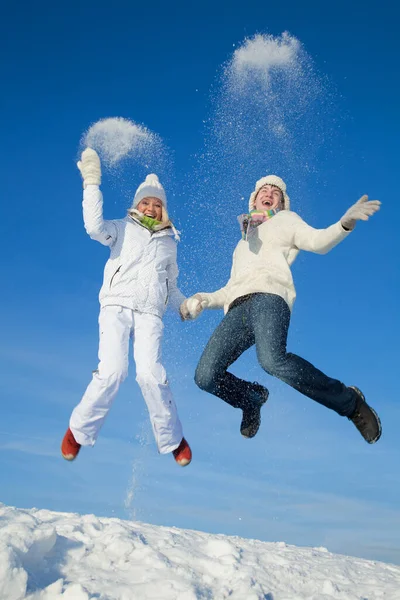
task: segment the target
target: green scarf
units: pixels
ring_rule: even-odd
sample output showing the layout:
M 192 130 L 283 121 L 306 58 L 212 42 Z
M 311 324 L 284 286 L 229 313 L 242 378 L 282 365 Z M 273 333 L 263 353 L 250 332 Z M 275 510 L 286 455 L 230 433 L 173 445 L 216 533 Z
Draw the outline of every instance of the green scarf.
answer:
M 151 231 L 156 231 L 157 226 L 161 225 L 163 223 L 151 217 L 144 215 L 143 216 L 139 218 L 141 224 Z

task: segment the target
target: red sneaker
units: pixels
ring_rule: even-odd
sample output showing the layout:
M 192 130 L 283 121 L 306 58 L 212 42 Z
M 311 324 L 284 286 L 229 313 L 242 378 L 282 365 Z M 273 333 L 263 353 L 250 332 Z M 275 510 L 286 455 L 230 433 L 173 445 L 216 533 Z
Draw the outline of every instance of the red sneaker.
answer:
M 62 441 L 61 450 L 62 455 L 66 460 L 70 461 L 74 460 L 78 454 L 81 447 L 80 443 L 77 443 L 69 427 Z
M 176 462 L 181 466 L 187 466 L 191 462 L 192 458 L 192 453 L 190 447 L 184 437 L 179 446 L 173 452 L 174 457 Z

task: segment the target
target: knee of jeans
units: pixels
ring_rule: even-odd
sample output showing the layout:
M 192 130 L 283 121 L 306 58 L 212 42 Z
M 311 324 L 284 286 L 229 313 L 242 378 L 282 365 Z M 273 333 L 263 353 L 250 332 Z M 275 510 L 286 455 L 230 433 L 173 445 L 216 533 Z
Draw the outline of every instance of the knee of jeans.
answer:
M 194 379 L 197 386 L 201 389 L 205 391 L 211 390 L 214 386 L 215 379 L 211 370 L 203 368 L 199 365 L 196 370 Z
M 282 357 L 266 353 L 265 354 L 259 355 L 258 359 L 261 366 L 269 375 L 274 376 L 279 375 L 283 362 Z

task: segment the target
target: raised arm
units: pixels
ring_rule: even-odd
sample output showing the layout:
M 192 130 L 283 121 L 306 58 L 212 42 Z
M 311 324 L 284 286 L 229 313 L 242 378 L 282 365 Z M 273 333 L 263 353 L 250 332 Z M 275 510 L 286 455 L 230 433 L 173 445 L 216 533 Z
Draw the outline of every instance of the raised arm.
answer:
M 365 195 L 347 211 L 340 221 L 325 229 L 316 229 L 308 225 L 296 214 L 292 213 L 294 237 L 293 236 L 294 245 L 301 250 L 306 250 L 321 254 L 327 253 L 348 235 L 354 228 L 358 220 L 366 220 L 379 210 L 381 203 L 377 200 L 368 201 L 368 196 Z
M 92 148 L 86 148 L 82 154 L 77 166 L 82 174 L 84 191 L 83 196 L 83 214 L 84 224 L 86 231 L 90 237 L 106 246 L 110 246 L 116 241 L 117 235 L 117 229 L 114 223 L 103 219 L 103 198 L 99 187 L 101 182 L 101 168 L 99 156 Z

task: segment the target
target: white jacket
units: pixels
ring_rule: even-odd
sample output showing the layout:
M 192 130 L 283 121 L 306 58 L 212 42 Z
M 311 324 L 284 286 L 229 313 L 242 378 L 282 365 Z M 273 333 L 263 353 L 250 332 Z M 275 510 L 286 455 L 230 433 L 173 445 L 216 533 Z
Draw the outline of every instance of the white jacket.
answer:
M 203 294 L 207 299 L 209 308 L 217 308 L 224 307 L 225 314 L 231 303 L 240 296 L 259 292 L 276 294 L 282 297 L 291 310 L 295 299 L 296 293 L 290 267 L 300 250 L 305 250 L 323 254 L 329 251 L 347 236 L 349 232 L 344 230 L 340 222 L 336 223 L 325 229 L 315 229 L 304 222 L 299 215 L 291 211 L 283 210 L 251 231 L 246 239 L 239 242 L 234 252 L 230 279 L 224 287 L 210 294 Z
M 83 195 L 83 214 L 85 229 L 91 238 L 110 248 L 110 257 L 105 266 L 103 283 L 99 296 L 101 306 L 118 305 L 140 312 L 153 314 L 162 317 L 169 303 L 177 312 L 185 297 L 177 287 L 178 268 L 177 263 L 177 247 L 173 231 L 169 228 L 155 232 L 151 232 L 129 216 L 118 220 L 103 220 L 103 200 L 101 191 L 97 185 L 87 185 Z

